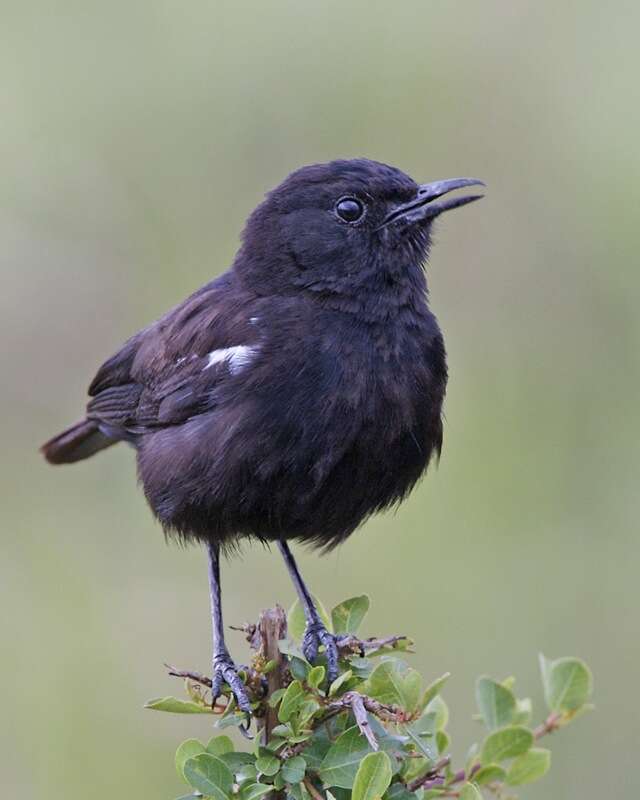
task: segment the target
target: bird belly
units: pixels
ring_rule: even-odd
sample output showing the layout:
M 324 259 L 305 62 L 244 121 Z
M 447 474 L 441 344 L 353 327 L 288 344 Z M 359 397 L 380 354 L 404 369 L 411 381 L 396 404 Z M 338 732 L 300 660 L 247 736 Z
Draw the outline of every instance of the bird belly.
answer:
M 408 414 L 409 401 L 400 404 L 374 392 L 366 404 L 354 407 L 353 397 L 346 399 L 333 392 L 329 398 L 317 396 L 305 406 L 298 397 L 298 413 L 286 413 L 291 404 L 253 400 L 196 417 L 184 424 L 142 436 L 138 450 L 139 473 L 149 504 L 167 531 L 183 538 L 231 544 L 240 537 L 253 537 L 266 540 L 297 539 L 325 548 L 333 547 L 353 532 L 368 516 L 401 500 L 420 477 L 441 440 L 440 409 L 427 408 Z

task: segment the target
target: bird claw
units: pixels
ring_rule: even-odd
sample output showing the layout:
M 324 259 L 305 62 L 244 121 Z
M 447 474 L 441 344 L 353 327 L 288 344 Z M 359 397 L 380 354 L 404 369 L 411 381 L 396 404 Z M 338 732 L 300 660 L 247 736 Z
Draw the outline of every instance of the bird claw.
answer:
M 302 652 L 308 662 L 312 663 L 316 660 L 320 645 L 324 646 L 327 663 L 327 675 L 328 683 L 331 684 L 338 676 L 338 638 L 329 632 L 320 620 L 307 623 L 302 643 Z
M 253 740 L 253 736 L 250 732 L 251 719 L 252 719 L 251 713 L 247 712 L 244 712 L 244 723 L 238 726 L 239 730 L 243 737 L 249 740 Z
M 244 712 L 246 719 L 246 727 L 242 728 L 244 733 L 248 732 L 251 716 L 251 704 L 245 686 L 238 673 L 238 669 L 228 653 L 224 653 L 213 657 L 213 667 L 211 693 L 213 706 L 222 692 L 222 687 L 225 682 L 228 686 L 230 691 L 237 703 L 239 709 Z

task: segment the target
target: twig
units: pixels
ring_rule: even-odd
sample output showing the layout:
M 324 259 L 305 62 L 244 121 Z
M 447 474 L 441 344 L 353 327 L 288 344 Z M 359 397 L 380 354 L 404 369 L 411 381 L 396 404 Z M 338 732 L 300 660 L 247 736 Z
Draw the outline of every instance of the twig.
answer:
M 187 681 L 191 681 L 206 688 L 211 689 L 212 683 L 210 678 L 195 672 L 178 670 L 165 663 L 168 670 L 168 674 L 172 676 L 183 678 Z M 204 698 L 200 701 L 210 706 L 214 712 L 221 714 L 227 710 L 227 704 L 223 705 L 216 701 L 212 706 L 211 703 L 207 703 Z M 187 685 L 187 692 L 193 696 L 192 692 Z M 195 686 L 192 691 L 195 692 Z
M 308 777 L 303 778 L 303 783 L 305 787 L 314 800 L 325 800 L 321 793 L 317 790 Z
M 535 741 L 541 738 L 545 735 L 554 732 L 560 728 L 560 722 L 561 718 L 559 714 L 555 713 L 551 713 L 546 720 L 534 729 L 533 733 Z
M 353 708 L 352 704 L 355 698 L 357 703 L 361 702 L 366 710 L 383 720 L 391 722 L 400 723 L 407 721 L 407 714 L 403 709 L 396 705 L 382 703 L 366 695 L 353 691 L 346 693 L 340 697 L 328 703 L 327 708 L 334 712 L 339 711 L 344 708 L 349 707 Z
M 415 791 L 419 788 L 424 788 L 426 789 L 444 785 L 446 779 L 439 773 L 451 763 L 451 756 L 446 756 L 435 764 L 423 775 L 406 784 L 409 791 Z
M 449 786 L 471 780 L 481 767 L 479 763 L 474 764 L 468 773 L 463 769 L 456 772 L 448 781 L 438 773 L 450 763 L 450 757 L 445 757 L 423 775 L 408 783 L 407 787 L 411 792 L 419 788 L 426 790 L 444 785 Z M 538 740 L 544 736 L 558 730 L 561 726 L 561 716 L 556 713 L 551 713 L 544 722 L 537 726 L 533 731 L 534 740 Z
M 366 738 L 373 750 L 376 751 L 380 748 L 373 732 L 369 721 L 367 711 L 364 704 L 363 696 L 356 692 L 350 692 L 350 703 L 353 714 L 360 731 Z
M 359 653 L 363 655 L 368 651 L 373 651 L 387 647 L 391 647 L 395 644 L 401 641 L 409 641 L 408 637 L 403 635 L 398 635 L 381 638 L 373 637 L 362 640 L 351 634 L 347 634 L 340 637 L 337 642 L 338 648 L 342 651 L 347 651 L 350 653 Z
M 210 689 L 212 688 L 212 680 L 206 676 L 196 672 L 179 670 L 165 663 L 165 667 L 169 670 L 169 675 L 186 679 L 188 679 L 194 682 L 202 685 Z
M 277 605 L 273 608 L 263 611 L 260 616 L 256 630 L 252 632 L 252 638 L 255 642 L 259 636 L 260 645 L 259 654 L 267 661 L 276 661 L 276 666 L 267 674 L 268 690 L 268 697 L 272 696 L 274 692 L 286 685 L 286 663 L 279 649 L 279 641 L 286 638 L 287 632 L 286 614 L 281 606 Z M 263 737 L 265 746 L 269 740 L 273 729 L 278 723 L 277 710 L 267 705 L 263 729 Z

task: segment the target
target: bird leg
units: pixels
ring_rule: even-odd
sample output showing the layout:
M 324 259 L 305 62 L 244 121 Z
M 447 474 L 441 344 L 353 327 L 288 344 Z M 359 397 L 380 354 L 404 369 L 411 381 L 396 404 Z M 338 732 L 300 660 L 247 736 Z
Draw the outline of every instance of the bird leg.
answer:
M 337 637 L 330 633 L 322 621 L 309 591 L 304 582 L 294 558 L 285 540 L 280 540 L 278 544 L 302 605 L 306 621 L 306 627 L 302 643 L 302 650 L 306 659 L 311 663 L 316 659 L 320 645 L 324 645 L 327 664 L 327 677 L 330 684 L 338 677 L 338 652 Z
M 248 717 L 251 713 L 251 705 L 244 685 L 238 674 L 238 670 L 227 649 L 225 642 L 222 615 L 220 573 L 219 561 L 220 549 L 218 544 L 208 543 L 208 558 L 211 610 L 213 634 L 213 658 L 211 691 L 213 707 L 222 690 L 223 683 L 227 684 L 239 707 Z

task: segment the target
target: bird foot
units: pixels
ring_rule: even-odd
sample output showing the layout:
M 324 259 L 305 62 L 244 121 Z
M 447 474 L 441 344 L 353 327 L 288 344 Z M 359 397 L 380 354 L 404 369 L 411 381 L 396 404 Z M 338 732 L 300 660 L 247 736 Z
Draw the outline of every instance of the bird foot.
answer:
M 307 623 L 302 643 L 302 652 L 308 662 L 312 663 L 316 660 L 320 646 L 324 646 L 325 655 L 327 663 L 327 675 L 328 683 L 331 684 L 338 676 L 338 663 L 339 653 L 338 649 L 341 638 L 330 633 L 319 619 Z
M 211 694 L 213 707 L 222 692 L 223 683 L 226 683 L 231 693 L 237 702 L 238 708 L 244 712 L 247 717 L 247 723 L 251 715 L 251 704 L 244 684 L 238 673 L 238 669 L 228 653 L 224 653 L 214 656 L 213 660 Z

